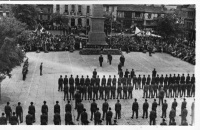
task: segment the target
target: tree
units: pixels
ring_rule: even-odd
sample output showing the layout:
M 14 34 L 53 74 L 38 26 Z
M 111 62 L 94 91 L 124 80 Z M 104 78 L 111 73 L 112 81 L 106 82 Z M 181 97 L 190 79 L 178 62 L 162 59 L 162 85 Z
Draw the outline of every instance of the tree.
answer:
M 179 18 L 174 14 L 165 14 L 165 16 L 163 17 L 159 17 L 157 23 L 157 27 L 156 29 L 159 34 L 160 35 L 165 38 L 168 39 L 173 37 L 177 37 L 178 35 L 178 34 L 182 33 L 182 29 L 180 27 L 180 23 L 179 25 L 178 20 Z
M 22 51 L 17 45 L 19 44 L 20 40 L 19 38 L 25 30 L 26 26 L 26 24 L 20 22 L 13 17 L 11 18 L 7 17 L 3 17 L 0 21 L 0 90 L 1 88 L 1 83 L 3 79 L 7 76 L 11 77 L 10 71 L 11 72 L 13 68 L 19 65 L 23 62 L 24 55 Z M 1 100 L 1 96 L 0 94 L 0 98 Z M 0 93 L 1 95 L 1 91 Z
M 34 29 L 35 25 L 37 24 L 36 20 L 39 13 L 39 9 L 34 5 L 27 5 L 15 4 L 17 5 L 13 5 L 11 9 L 12 9 L 12 12 L 15 18 L 23 23 L 26 23 L 27 24 L 29 29 Z
M 64 25 L 68 25 L 69 19 L 61 14 L 59 13 L 53 13 L 52 16 L 52 22 L 55 22 L 57 24 Z

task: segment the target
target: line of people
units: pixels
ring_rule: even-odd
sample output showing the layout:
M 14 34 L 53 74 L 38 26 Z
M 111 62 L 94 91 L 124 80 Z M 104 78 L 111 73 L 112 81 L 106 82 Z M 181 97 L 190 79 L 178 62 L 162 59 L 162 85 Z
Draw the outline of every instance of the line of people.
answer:
M 100 111 L 100 105 L 99 107 L 94 98 L 93 101 L 90 105 L 90 110 L 91 114 L 90 115 L 90 121 L 94 121 L 94 125 L 102 125 L 102 121 L 106 120 L 106 125 L 113 125 L 112 121 L 114 117 L 114 125 L 116 125 L 117 120 L 121 118 L 121 113 L 123 109 L 123 107 L 120 102 L 120 100 L 116 100 L 118 101 L 115 103 L 114 111 L 115 109 L 115 116 L 114 114 L 106 99 L 105 100 L 103 104 L 101 105 L 102 109 L 102 114 Z M 5 114 L 3 112 L 0 118 L 0 125 L 7 125 L 8 121 L 11 125 L 18 125 L 23 122 L 23 109 L 20 104 L 22 104 L 19 102 L 15 112 L 12 113 L 12 110 L 9 104 L 11 103 L 7 102 L 7 104 L 4 109 L 5 113 Z M 149 115 L 150 125 L 156 125 L 156 119 L 158 114 L 157 111 L 158 104 L 155 98 L 153 102 L 150 113 L 148 115 L 149 109 L 149 104 L 147 99 L 146 98 L 142 106 L 143 113 L 142 116 L 143 120 L 146 116 L 146 120 L 147 119 Z M 78 120 L 81 119 L 81 125 L 86 125 L 90 124 L 88 114 L 81 99 L 77 100 L 75 109 L 77 110 L 77 116 L 76 121 L 80 121 Z M 75 119 L 75 117 L 72 113 L 73 110 L 72 105 L 68 99 L 68 103 L 65 106 L 65 115 L 64 117 L 65 125 L 74 125 L 73 119 L 73 115 Z M 25 118 L 26 119 L 25 121 L 27 125 L 31 125 L 36 121 L 35 118 L 36 109 L 32 101 L 28 109 L 28 113 Z M 176 112 L 178 105 L 178 104 L 175 98 L 171 105 L 171 109 L 168 116 L 169 120 L 169 125 L 176 125 L 175 118 L 177 116 Z M 188 112 L 186 99 L 184 98 L 182 103 L 181 104 L 181 112 L 179 116 L 181 116 L 181 124 L 179 125 L 188 125 L 187 118 Z M 43 125 L 47 125 L 48 123 L 48 115 L 49 111 L 48 106 L 44 100 L 44 103 L 41 108 L 40 124 Z M 57 100 L 54 106 L 54 112 L 53 121 L 55 125 L 61 125 L 61 108 L 58 101 Z M 168 105 L 166 98 L 161 108 L 162 110 L 161 118 L 163 118 L 163 122 L 160 123 L 160 125 L 168 125 L 165 121 L 167 117 L 167 113 Z M 137 120 L 139 116 L 138 112 L 140 108 L 136 98 L 135 98 L 131 108 L 132 112 L 132 116 L 129 118 L 133 119 L 135 115 Z M 194 123 L 194 101 L 191 106 L 191 125 L 195 124 Z

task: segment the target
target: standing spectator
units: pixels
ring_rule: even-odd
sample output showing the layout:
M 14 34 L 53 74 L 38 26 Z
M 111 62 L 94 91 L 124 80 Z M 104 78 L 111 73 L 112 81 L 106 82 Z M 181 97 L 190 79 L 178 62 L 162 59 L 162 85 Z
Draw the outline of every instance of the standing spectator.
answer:
M 7 121 L 11 122 L 10 121 L 10 119 L 12 112 L 12 110 L 10 106 L 8 105 L 11 103 L 7 102 L 7 104 L 4 108 L 4 109 L 6 116 Z
M 135 97 L 135 101 L 132 105 L 132 118 L 131 116 L 132 120 L 134 116 L 134 113 L 136 113 L 136 120 L 138 118 L 138 114 L 139 106 L 136 98 Z
M 23 121 L 23 110 L 21 106 L 19 105 L 22 103 L 18 102 L 18 106 L 16 108 L 16 115 L 18 120 L 19 118 L 21 124 Z
M 33 118 L 33 124 L 35 121 L 35 105 L 34 107 L 33 102 L 31 102 L 29 107 L 29 111 Z
M 43 64 L 44 63 L 41 63 L 40 68 L 40 76 L 42 76 Z
M 143 117 L 142 117 L 143 119 L 146 114 L 146 118 L 148 118 L 148 114 L 149 102 L 148 104 L 147 99 L 145 99 L 145 102 L 143 104 Z
M 150 117 L 149 115 L 150 119 L 150 124 L 151 126 L 153 122 L 153 125 L 156 125 L 156 120 L 157 116 L 156 112 L 152 107 L 152 111 L 150 113 Z
M 107 104 L 107 99 L 104 100 L 106 101 L 102 104 L 102 108 L 103 114 L 102 120 L 104 120 L 105 114 L 107 113 L 109 106 L 108 102 Z
M 115 105 L 115 110 L 116 114 L 115 119 L 117 119 L 117 116 L 119 120 L 121 117 L 121 104 L 119 100 L 117 100 L 117 103 Z
M 112 125 L 112 120 L 111 122 L 113 114 L 110 107 L 109 106 L 109 110 L 106 114 L 106 125 Z
M 62 75 L 60 75 L 60 78 L 58 80 L 58 91 L 62 90 L 61 91 L 63 90 L 63 81 L 64 81 L 62 77 Z
M 103 60 L 103 56 L 101 55 L 100 54 L 99 59 L 100 67 L 102 67 Z
M 2 116 L 0 118 L 0 125 L 7 125 L 7 120 L 5 116 L 4 115 L 6 114 L 2 113 Z
M 101 114 L 99 111 L 99 109 L 98 107 L 94 115 L 94 123 L 95 125 L 99 125 L 100 124 Z
M 166 118 L 166 114 L 168 106 L 167 101 L 165 99 L 164 102 L 162 106 L 162 114 L 161 118 Z
M 90 120 L 92 121 L 93 120 L 93 116 L 97 109 L 97 102 L 96 104 L 95 99 L 93 99 L 93 103 L 92 101 L 90 109 L 91 113 L 91 117 Z

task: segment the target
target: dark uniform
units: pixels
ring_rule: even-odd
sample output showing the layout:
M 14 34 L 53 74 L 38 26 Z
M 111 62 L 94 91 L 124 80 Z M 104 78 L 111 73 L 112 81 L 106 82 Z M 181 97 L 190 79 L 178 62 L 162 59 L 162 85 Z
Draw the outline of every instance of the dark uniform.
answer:
M 156 77 L 157 72 L 154 67 L 154 70 L 152 72 L 152 77 Z
M 177 97 L 177 95 L 178 85 L 176 81 L 173 87 L 173 97 Z
M 60 106 L 57 101 L 56 104 L 54 106 L 54 114 L 57 113 L 61 114 L 60 113 Z
M 95 78 L 92 77 L 90 81 L 92 82 L 90 83 L 92 87 L 93 86 L 95 85 Z
M 163 85 L 164 81 L 164 78 L 162 74 L 159 80 L 161 85 Z
M 93 120 L 93 116 L 97 109 L 97 104 L 94 99 L 93 102 L 92 101 L 90 109 L 91 113 L 91 117 L 90 120 Z
M 68 91 L 69 87 L 68 89 L 68 84 L 65 84 L 64 87 L 64 101 L 65 101 L 66 97 L 68 101 L 68 93 L 69 89 Z
M 146 84 L 149 85 L 151 81 L 150 75 L 148 75 Z
M 106 125 L 112 125 L 111 119 L 112 119 L 113 114 L 111 110 L 109 110 L 106 114 Z
M 13 116 L 10 117 L 10 121 L 11 125 L 17 125 L 18 124 L 19 126 L 19 122 L 18 119 L 15 115 L 14 113 Z
M 158 89 L 158 85 L 156 84 L 154 85 L 152 85 L 153 91 L 153 97 L 157 96 L 156 97 L 157 99 L 158 95 L 157 93 Z
M 143 117 L 142 118 L 146 117 L 145 116 L 145 114 L 147 119 L 148 117 L 148 111 L 149 105 L 147 101 L 147 99 L 143 104 Z
M 132 69 L 131 73 L 130 71 L 131 78 L 133 78 L 135 74 L 134 69 Z
M 103 88 L 105 88 L 105 99 L 109 99 L 110 97 L 110 93 L 111 87 L 109 85 Z
M 96 79 L 96 85 L 99 89 L 100 85 L 100 80 L 99 75 Z
M 96 78 L 97 74 L 96 68 L 93 72 L 93 78 Z
M 156 78 L 155 76 L 155 82 L 158 86 L 160 82 L 160 78 L 158 74 Z
M 99 58 L 100 67 L 102 67 L 103 60 L 103 56 L 101 54 Z
M 104 88 L 106 87 L 100 86 L 99 89 L 100 94 L 99 99 L 104 99 L 104 94 L 103 96 Z
M 138 114 L 139 106 L 137 101 L 136 98 L 134 103 L 133 101 L 132 108 L 132 119 L 134 117 L 134 113 L 136 113 L 136 120 L 138 118 Z
M 70 97 L 70 101 L 72 97 L 74 101 L 74 93 L 75 89 L 74 88 L 74 79 L 71 74 L 71 77 L 69 79 L 70 89 L 69 87 Z
M 65 125 L 70 125 L 70 124 L 72 121 L 72 115 L 68 110 L 65 115 Z
M 174 84 L 171 83 L 169 86 L 169 90 L 168 97 L 172 97 L 172 91 L 174 87 Z
M 47 115 L 48 117 L 48 106 L 45 104 L 43 104 L 41 109 L 41 113 L 43 113 Z
M 116 84 L 112 86 L 111 87 L 111 100 L 112 98 L 115 99 L 115 94 L 116 88 Z
M 30 113 L 33 117 L 33 122 L 35 122 L 35 107 L 31 102 L 31 105 L 29 107 L 29 111 Z
M 70 112 L 71 114 L 72 107 L 69 101 L 68 104 L 65 105 L 65 112 Z
M 9 103 L 8 102 L 4 109 L 6 116 L 7 121 L 10 121 L 11 113 L 12 115 L 12 110 L 10 106 L 9 107 Z
M 91 100 L 92 98 L 92 91 L 93 89 L 91 85 L 89 85 L 87 91 L 88 89 L 88 100 Z
M 146 83 L 146 79 L 145 74 L 142 79 L 142 90 L 143 88 Z
M 0 125 L 7 125 L 7 121 L 6 117 L 2 116 L 1 118 L 0 116 Z
M 102 107 L 103 115 L 102 119 L 103 121 L 106 113 L 107 113 L 109 106 L 110 105 L 106 102 L 105 101 L 102 105 Z
M 75 79 L 75 86 L 76 90 L 79 90 L 80 92 L 80 81 L 78 75 L 77 76 Z
M 182 91 L 181 98 L 184 94 L 184 98 L 185 96 L 187 85 L 186 84 L 182 84 Z
M 153 109 L 156 113 L 157 105 L 158 105 L 156 101 L 154 99 L 154 102 L 152 104 L 152 111 Z
M 124 66 L 125 58 L 123 55 L 120 57 L 120 61 L 122 65 L 123 66 Z
M 120 95 L 120 100 L 122 97 L 122 92 L 121 94 L 122 88 L 122 86 L 120 84 L 117 89 L 117 100 L 119 95 Z
M 23 121 L 23 110 L 21 106 L 20 106 L 18 102 L 18 106 L 16 108 L 16 112 L 17 120 L 19 118 L 21 124 Z
M 149 85 L 144 85 L 143 96 L 144 99 L 146 95 L 146 98 L 148 98 L 148 91 Z
M 94 100 L 96 96 L 96 100 L 98 100 L 98 86 L 94 85 L 93 88 L 93 98 Z
M 179 84 L 180 84 L 180 78 L 181 80 L 179 73 L 178 76 L 176 78 L 176 83 Z
M 101 83 L 104 88 L 106 85 L 106 79 L 104 75 L 101 82 Z
M 58 80 L 58 91 L 60 91 L 61 90 L 62 92 L 63 88 L 63 79 L 61 75 L 60 78 Z
M 162 117 L 160 118 L 166 118 L 166 114 L 168 106 L 168 105 L 165 101 L 162 106 Z
M 84 106 L 80 101 L 78 105 L 77 103 L 77 114 L 78 112 L 77 117 L 77 121 L 78 121 L 81 114 L 83 112 Z
M 128 99 L 131 98 L 132 100 L 132 96 L 133 86 L 131 85 L 129 85 L 128 90 Z
M 153 125 L 156 125 L 156 120 L 157 116 L 156 111 L 152 110 L 150 113 L 150 117 L 149 115 L 150 119 L 150 124 L 151 126 L 153 122 Z
M 121 103 L 119 101 L 118 99 L 118 101 L 115 105 L 115 110 L 116 114 L 115 119 L 118 119 L 116 118 L 120 119 L 121 117 Z
M 85 87 L 85 80 L 83 76 L 82 76 L 80 80 L 80 92 L 82 96 L 82 101 L 84 96 L 85 96 L 85 101 L 86 99 L 86 91 L 84 91 Z
M 149 98 L 153 98 L 153 87 L 154 83 L 153 85 L 149 85 Z
M 193 73 L 193 76 L 191 78 L 191 84 L 194 84 L 195 82 L 195 78 Z
M 124 77 L 127 78 L 128 78 L 129 73 L 128 69 L 126 69 Z
M 181 82 L 180 80 L 181 84 L 185 84 L 185 78 L 184 73 L 181 77 Z
M 29 113 L 30 114 L 26 115 L 26 125 L 32 125 L 33 123 L 33 116 Z
M 123 86 L 123 99 L 127 99 L 127 92 L 128 88 L 125 84 L 125 86 Z
M 75 110 L 77 108 L 77 104 L 81 101 L 81 95 L 78 90 L 75 94 Z
M 95 125 L 99 125 L 100 123 L 101 117 L 101 113 L 98 111 L 96 111 L 94 115 L 94 123 Z
M 81 113 L 81 121 L 82 125 L 88 125 L 88 115 L 85 110 Z
M 61 125 L 61 117 L 59 113 L 55 113 L 54 116 L 53 121 L 55 126 L 56 125 Z
M 139 86 L 139 89 L 142 89 L 141 84 L 141 80 L 142 80 L 140 76 L 140 74 L 138 78 L 137 77 L 137 82 Z
M 47 115 L 44 113 L 40 116 L 40 121 L 41 125 L 47 125 L 48 119 Z

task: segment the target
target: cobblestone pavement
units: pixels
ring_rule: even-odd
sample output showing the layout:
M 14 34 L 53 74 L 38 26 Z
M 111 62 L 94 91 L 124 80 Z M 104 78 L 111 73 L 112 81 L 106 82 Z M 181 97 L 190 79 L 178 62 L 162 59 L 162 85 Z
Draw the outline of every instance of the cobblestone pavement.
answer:
M 98 74 L 101 78 L 105 74 L 107 78 L 109 75 L 117 75 L 117 66 L 119 62 L 119 56 L 113 56 L 113 61 L 112 65 L 108 65 L 107 60 L 107 56 L 104 56 L 104 61 L 102 69 L 99 67 L 98 56 L 94 56 L 79 55 L 78 50 L 73 53 L 68 52 L 64 52 L 34 53 L 36 52 L 27 53 L 27 57 L 29 57 L 29 70 L 26 81 L 22 81 L 22 66 L 18 67 L 13 70 L 11 79 L 5 79 L 2 83 L 2 96 L 5 100 L 9 100 L 13 111 L 19 101 L 21 102 L 24 110 L 24 120 L 26 115 L 31 101 L 33 101 L 36 108 L 36 123 L 33 125 L 39 125 L 40 123 L 41 106 L 42 106 L 44 100 L 46 100 L 49 107 L 49 120 L 48 124 L 53 124 L 53 107 L 56 101 L 58 100 L 61 107 L 61 114 L 62 124 L 64 124 L 64 107 L 67 101 L 63 101 L 63 93 L 58 91 L 57 81 L 60 75 L 68 75 L 68 78 L 71 74 L 76 75 L 87 77 L 86 75 L 92 76 L 92 72 L 96 67 Z M 182 76 L 182 73 L 187 74 L 194 74 L 194 66 L 186 62 L 182 61 L 167 54 L 157 53 L 150 57 L 146 54 L 138 52 L 133 52 L 128 54 L 124 54 L 126 59 L 125 64 L 123 70 L 127 69 L 131 70 L 133 67 L 138 77 L 139 74 L 144 75 L 150 74 L 155 67 L 158 73 L 159 74 L 176 74 L 180 73 Z M 122 105 L 122 118 L 117 121 L 119 125 L 149 125 L 149 119 L 142 119 L 142 105 L 144 101 L 142 97 L 142 90 L 133 90 L 133 99 L 121 99 L 120 101 Z M 131 113 L 131 108 L 134 98 L 137 98 L 139 103 L 139 119 L 131 119 L 132 111 Z M 186 98 L 188 111 L 188 115 L 187 117 L 189 124 L 191 121 L 191 104 L 194 98 Z M 180 109 L 183 98 L 178 98 L 178 107 L 177 114 L 176 118 L 177 124 L 180 124 Z M 82 100 L 90 118 L 90 105 L 91 101 L 87 100 Z M 173 99 L 171 98 L 167 98 L 168 105 L 167 117 L 166 119 L 168 124 L 169 119 L 168 117 L 171 106 Z M 157 124 L 160 124 L 161 120 L 161 106 L 158 106 L 157 114 L 158 112 Z M 107 100 L 112 109 L 115 116 L 114 108 L 114 104 L 116 103 L 116 100 Z M 42 61 L 43 63 L 43 76 L 39 76 L 39 66 Z M 97 100 L 98 107 L 99 107 L 101 111 L 103 100 Z M 0 104 L 0 112 L 3 112 L 6 102 Z M 73 119 L 77 117 L 77 112 L 73 109 L 73 113 L 74 118 Z M 151 109 L 151 104 L 154 99 L 148 99 Z M 80 124 L 80 122 L 75 121 L 75 124 Z M 73 108 L 74 106 L 74 101 L 72 101 Z M 89 124 L 94 125 L 93 121 Z M 22 123 L 24 126 L 25 122 Z M 105 124 L 105 121 L 102 122 Z

